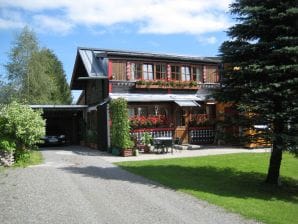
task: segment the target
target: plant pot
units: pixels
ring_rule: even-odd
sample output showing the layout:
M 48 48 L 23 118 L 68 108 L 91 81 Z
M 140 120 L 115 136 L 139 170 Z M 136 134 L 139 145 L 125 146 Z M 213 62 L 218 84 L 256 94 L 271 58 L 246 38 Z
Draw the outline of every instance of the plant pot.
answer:
M 126 157 L 133 156 L 133 150 L 131 149 L 122 149 L 121 154 L 121 156 Z
M 120 149 L 116 148 L 112 148 L 112 152 L 111 150 L 112 155 L 119 156 L 120 154 Z

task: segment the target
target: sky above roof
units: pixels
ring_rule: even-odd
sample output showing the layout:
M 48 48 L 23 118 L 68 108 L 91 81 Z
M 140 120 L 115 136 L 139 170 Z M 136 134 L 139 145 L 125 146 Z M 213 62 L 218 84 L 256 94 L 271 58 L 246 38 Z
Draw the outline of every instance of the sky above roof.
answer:
M 77 47 L 85 47 L 104 48 L 172 54 L 199 56 L 216 56 L 220 45 L 227 37 L 225 32 L 234 22 L 228 11 L 231 0 L 86 0 L 82 1 L 64 0 L 0 0 L 0 75 L 6 72 L 3 66 L 8 60 L 7 54 L 16 35 L 26 24 L 36 32 L 41 47 L 51 48 L 62 62 L 69 82 L 71 78 Z

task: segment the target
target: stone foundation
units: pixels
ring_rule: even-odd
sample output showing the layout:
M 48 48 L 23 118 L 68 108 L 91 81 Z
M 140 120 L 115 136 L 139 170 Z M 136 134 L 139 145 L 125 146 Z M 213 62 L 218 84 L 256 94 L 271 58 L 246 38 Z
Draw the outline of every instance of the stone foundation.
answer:
M 8 152 L 0 150 L 0 166 L 12 166 L 14 162 L 14 157 L 12 152 Z

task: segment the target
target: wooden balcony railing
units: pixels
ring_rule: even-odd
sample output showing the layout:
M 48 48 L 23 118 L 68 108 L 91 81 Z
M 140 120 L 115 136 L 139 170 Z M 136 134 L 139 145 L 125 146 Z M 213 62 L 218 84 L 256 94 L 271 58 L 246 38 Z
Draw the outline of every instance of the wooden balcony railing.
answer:
M 174 128 L 144 128 L 140 129 L 131 130 L 131 132 L 130 132 L 132 136 L 136 137 L 137 141 L 140 142 L 141 142 L 141 139 L 145 132 L 149 133 L 153 138 L 160 137 L 172 137 L 174 134 Z

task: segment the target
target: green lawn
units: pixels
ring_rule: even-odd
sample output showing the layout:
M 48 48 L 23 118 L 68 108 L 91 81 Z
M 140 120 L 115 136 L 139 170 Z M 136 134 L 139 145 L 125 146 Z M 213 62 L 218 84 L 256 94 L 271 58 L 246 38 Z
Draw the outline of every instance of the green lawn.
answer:
M 275 187 L 269 186 L 263 183 L 268 168 L 269 154 L 263 153 L 255 154 L 236 154 L 201 157 L 148 161 L 126 162 L 119 163 L 117 164 L 127 170 L 163 184 L 169 187 L 192 195 L 198 198 L 206 200 L 212 203 L 223 207 L 230 211 L 239 213 L 246 217 L 251 218 L 268 223 L 284 224 L 297 223 L 298 217 L 298 159 L 287 153 L 283 154 L 281 173 L 283 186 L 279 187 Z

